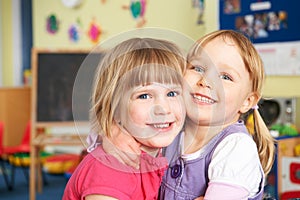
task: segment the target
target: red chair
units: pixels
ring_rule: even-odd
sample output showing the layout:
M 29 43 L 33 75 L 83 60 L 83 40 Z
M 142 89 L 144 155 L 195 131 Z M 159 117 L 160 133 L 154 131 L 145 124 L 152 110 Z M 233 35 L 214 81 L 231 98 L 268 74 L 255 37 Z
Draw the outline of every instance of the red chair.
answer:
M 3 146 L 3 144 L 1 141 L 2 150 L 1 155 L 4 156 L 8 157 L 9 156 L 19 154 L 27 154 L 27 156 L 30 152 L 30 136 L 31 126 L 31 122 L 29 121 L 26 126 L 23 137 L 20 144 L 16 146 L 6 146 L 8 147 Z M 23 168 L 23 172 L 25 176 L 27 181 L 29 180 L 28 170 L 24 164 L 23 163 L 21 158 L 20 163 L 21 167 Z M 10 186 L 13 187 L 14 183 L 14 178 L 15 166 L 16 165 L 12 164 L 11 181 Z M 2 134 L 1 140 L 3 140 L 3 136 Z
M 8 178 L 7 172 L 4 161 L 2 158 L 3 152 L 3 143 L 4 127 L 4 123 L 0 121 L 0 168 L 2 172 L 4 179 L 5 182 L 8 189 L 9 190 L 13 189 L 12 188 L 11 184 Z
M 29 153 L 30 151 L 30 136 L 31 126 L 31 122 L 29 121 L 26 126 L 24 134 L 20 144 L 16 146 L 14 146 L 2 147 L 5 149 L 3 150 L 5 154 L 9 154 L 24 153 Z

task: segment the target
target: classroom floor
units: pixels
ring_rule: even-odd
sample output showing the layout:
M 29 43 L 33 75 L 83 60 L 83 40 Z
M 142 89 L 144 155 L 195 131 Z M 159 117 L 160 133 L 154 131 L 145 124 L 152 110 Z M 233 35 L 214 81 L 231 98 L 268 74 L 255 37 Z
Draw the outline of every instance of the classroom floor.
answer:
M 0 170 L 0 199 L 21 200 L 29 200 L 29 184 L 22 170 L 22 168 L 18 167 L 16 167 L 15 174 L 15 181 L 13 190 L 8 190 L 4 181 L 4 178 L 2 173 Z M 43 187 L 43 192 L 41 193 L 37 193 L 36 196 L 36 200 L 61 200 L 63 193 L 67 180 L 66 179 L 63 175 L 53 175 L 45 173 L 45 177 L 47 182 Z M 10 166 L 7 165 L 6 169 L 7 169 L 8 174 L 10 174 Z

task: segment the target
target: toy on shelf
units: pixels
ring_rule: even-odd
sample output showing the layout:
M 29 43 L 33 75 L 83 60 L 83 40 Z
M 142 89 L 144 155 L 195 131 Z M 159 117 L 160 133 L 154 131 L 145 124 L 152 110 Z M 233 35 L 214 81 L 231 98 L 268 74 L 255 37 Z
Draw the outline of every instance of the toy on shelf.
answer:
M 45 172 L 52 174 L 63 174 L 76 164 L 77 166 L 80 160 L 80 156 L 76 154 L 70 154 L 64 153 L 62 154 L 53 155 L 47 158 L 46 159 L 43 165 L 43 168 Z
M 291 124 L 275 124 L 270 127 L 270 130 L 277 131 L 279 134 L 279 136 L 297 136 L 299 134 L 297 129 L 295 125 Z

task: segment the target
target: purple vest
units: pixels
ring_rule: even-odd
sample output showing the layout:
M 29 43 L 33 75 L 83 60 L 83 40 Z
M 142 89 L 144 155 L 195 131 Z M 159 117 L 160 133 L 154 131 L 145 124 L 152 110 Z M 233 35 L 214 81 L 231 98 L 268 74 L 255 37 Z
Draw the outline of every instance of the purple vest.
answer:
M 197 158 L 193 160 L 185 161 L 181 158 L 181 149 L 180 140 L 182 133 L 179 134 L 172 144 L 167 147 L 165 151 L 165 155 L 169 161 L 169 167 L 164 175 L 162 183 L 160 189 L 160 195 L 159 199 L 163 199 L 168 200 L 172 199 L 181 200 L 191 200 L 196 198 L 200 196 L 204 196 L 206 190 L 208 186 L 208 167 L 211 161 L 211 158 L 215 149 L 222 140 L 227 136 L 233 133 L 241 132 L 242 133 L 248 134 L 247 130 L 243 122 L 241 121 L 224 129 L 221 133 L 216 136 L 206 145 L 203 153 Z M 254 197 L 248 199 L 255 200 L 261 200 L 263 196 L 263 190 L 264 182 L 262 177 L 261 183 L 260 190 L 258 194 Z M 261 171 L 263 178 L 264 176 L 263 170 Z

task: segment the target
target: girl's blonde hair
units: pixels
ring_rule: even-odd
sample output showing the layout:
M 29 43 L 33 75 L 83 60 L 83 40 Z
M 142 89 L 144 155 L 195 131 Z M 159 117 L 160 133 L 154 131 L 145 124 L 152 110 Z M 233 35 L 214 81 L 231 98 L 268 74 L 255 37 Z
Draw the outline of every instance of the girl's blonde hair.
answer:
M 113 123 L 118 112 L 118 107 L 125 92 L 138 85 L 146 85 L 155 82 L 166 84 L 181 84 L 186 62 L 184 56 L 178 47 L 174 44 L 165 40 L 146 38 L 132 38 L 119 44 L 106 53 L 106 54 L 99 65 L 95 75 L 94 84 L 92 92 L 91 102 L 92 106 L 90 111 L 91 127 L 92 132 L 102 133 L 109 137 Z
M 197 41 L 198 49 L 205 45 L 212 40 L 220 37 L 224 39 L 224 41 L 228 39 L 234 42 L 239 51 L 247 70 L 248 70 L 252 84 L 252 91 L 256 93 L 260 97 L 263 95 L 261 94 L 265 76 L 265 74 L 262 60 L 251 41 L 245 36 L 241 33 L 231 30 L 219 30 L 204 36 Z M 271 135 L 258 110 L 254 109 L 253 113 L 254 119 L 254 131 L 253 138 L 257 146 L 260 159 L 265 175 L 271 170 L 274 160 L 275 145 L 275 141 Z M 197 51 L 197 49 L 194 50 Z M 243 116 L 240 117 L 243 118 Z

